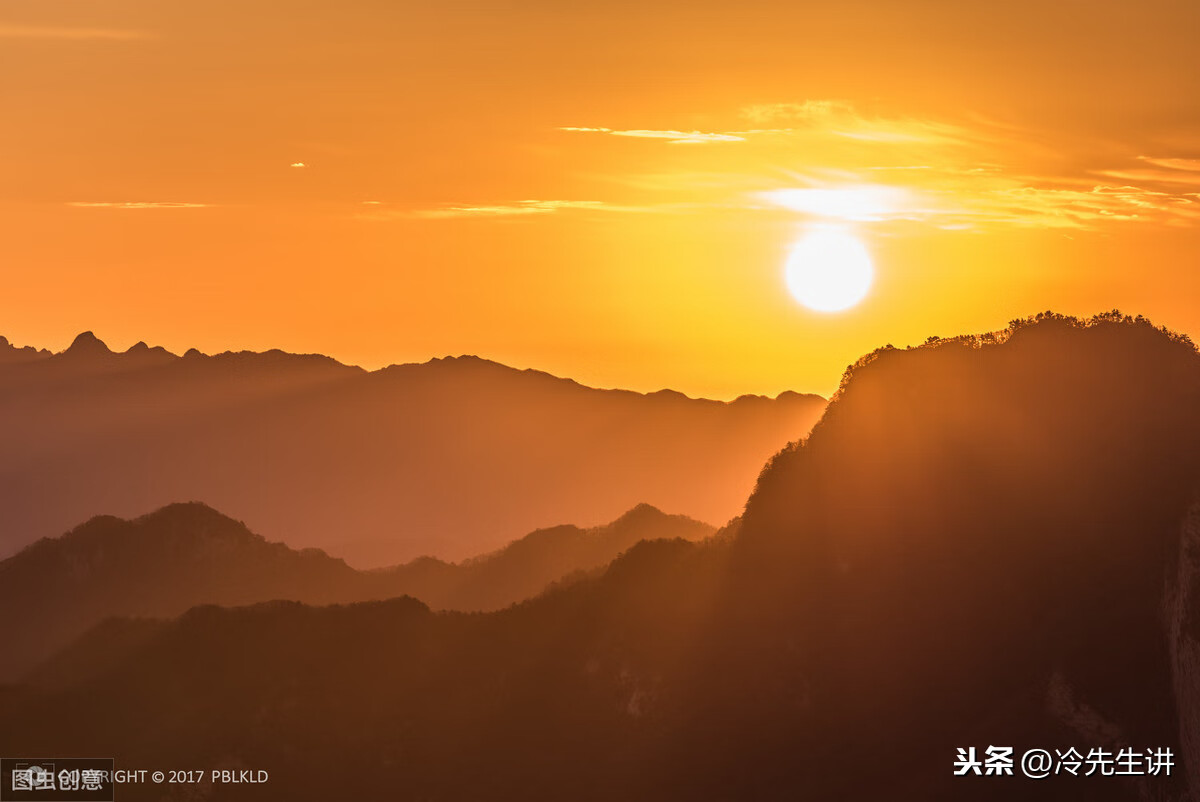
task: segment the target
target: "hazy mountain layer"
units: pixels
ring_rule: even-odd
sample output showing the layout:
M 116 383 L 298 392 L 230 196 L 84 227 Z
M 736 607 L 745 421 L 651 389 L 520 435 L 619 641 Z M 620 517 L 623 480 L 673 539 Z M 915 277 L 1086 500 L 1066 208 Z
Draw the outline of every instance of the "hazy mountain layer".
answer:
M 243 525 L 202 504 L 176 504 L 132 521 L 99 516 L 59 538 L 43 540 L 0 563 L 0 620 L 5 620 L 5 649 L 0 650 L 0 680 L 16 678 L 109 616 L 172 618 L 199 604 L 242 605 L 277 599 L 323 604 L 413 595 L 436 609 L 494 610 L 537 594 L 551 583 L 604 565 L 640 540 L 662 538 L 704 539 L 713 533 L 712 527 L 685 517 L 668 515 L 642 504 L 609 525 L 587 530 L 568 525 L 534 532 L 496 552 L 456 565 L 429 558 L 378 571 L 360 572 L 314 548 L 299 552 L 254 534 Z
M 98 513 L 130 517 L 185 499 L 204 502 L 295 548 L 318 547 L 359 567 L 389 566 L 425 554 L 456 560 L 492 550 L 534 529 L 566 522 L 596 526 L 643 502 L 718 524 L 738 515 L 763 461 L 787 442 L 807 432 L 825 405 L 819 397 L 785 393 L 775 399 L 748 396 L 729 403 L 691 399 L 669 391 L 650 394 L 594 389 L 535 371 L 519 371 L 475 357 L 450 358 L 368 372 L 323 358 L 278 352 L 175 355 L 140 344 L 118 355 L 88 333 L 57 355 L 0 344 L 0 556 L 40 538 L 56 535 Z
M 882 350 L 855 367 L 812 436 L 776 457 L 761 477 L 736 536 L 707 542 L 657 541 L 637 545 L 604 572 L 496 614 L 434 613 L 413 599 L 319 608 L 280 603 L 238 609 L 198 608 L 154 632 L 115 632 L 109 654 L 74 659 L 100 668 L 47 693 L 12 687 L 0 697 L 0 753 L 112 754 L 124 765 L 266 769 L 269 785 L 194 789 L 215 799 L 606 799 L 1186 800 L 1199 795 L 1200 577 L 1195 555 L 1200 545 L 1200 358 L 1191 344 L 1138 321 L 1104 318 L 1088 324 L 1047 317 L 992 337 L 938 341 L 913 351 Z M 1177 758 L 1170 776 L 953 777 L 956 748 L 993 745 L 1053 749 L 1172 748 Z

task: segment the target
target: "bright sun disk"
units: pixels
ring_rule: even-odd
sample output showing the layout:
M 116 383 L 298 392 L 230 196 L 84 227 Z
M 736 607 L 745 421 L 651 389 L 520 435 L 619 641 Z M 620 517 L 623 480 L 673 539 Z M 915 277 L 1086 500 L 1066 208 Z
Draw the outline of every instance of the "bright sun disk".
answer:
M 807 234 L 794 245 L 786 263 L 785 278 L 789 290 L 796 300 L 807 308 L 821 312 L 839 312 L 855 306 L 866 296 L 872 283 L 874 271 L 870 255 L 861 241 L 845 231 L 837 229 L 820 229 Z

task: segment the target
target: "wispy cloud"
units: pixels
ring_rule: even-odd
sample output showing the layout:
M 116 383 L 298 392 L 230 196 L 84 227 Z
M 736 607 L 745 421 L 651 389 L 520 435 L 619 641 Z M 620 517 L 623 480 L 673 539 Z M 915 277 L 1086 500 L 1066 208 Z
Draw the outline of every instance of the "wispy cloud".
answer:
M 1110 144 L 1097 143 L 1090 158 L 1075 145 L 1069 161 L 1055 150 L 1047 133 L 1019 129 L 975 116 L 960 122 L 862 112 L 852 104 L 834 99 L 746 106 L 739 117 L 761 127 L 726 132 L 744 137 L 747 145 L 723 164 L 706 159 L 703 171 L 684 164 L 674 171 L 623 177 L 628 188 L 656 194 L 668 203 L 690 195 L 708 198 L 722 194 L 745 210 L 787 212 L 807 219 L 865 223 L 908 222 L 952 229 L 978 229 L 1002 226 L 1088 229 L 1116 222 L 1191 225 L 1200 221 L 1200 159 L 1172 155 L 1127 157 L 1132 166 L 1101 166 L 1113 157 Z M 1079 168 L 1080 155 L 1097 166 Z
M 155 35 L 145 31 L 125 29 L 22 25 L 0 23 L 0 38 L 86 41 L 84 40 L 109 40 L 113 41 L 154 39 Z
M 864 116 L 849 102 L 833 100 L 810 100 L 805 102 L 765 104 L 747 107 L 739 114 L 742 119 L 761 126 L 772 126 L 709 132 L 666 129 L 616 129 L 608 127 L 563 126 L 558 130 L 581 133 L 599 133 L 613 136 L 660 139 L 672 144 L 692 144 L 722 142 L 756 142 L 768 146 L 810 147 L 831 141 L 846 140 L 872 145 L 910 146 L 917 145 L 942 147 L 968 143 L 968 132 L 962 127 L 937 121 L 898 117 Z
M 1060 229 L 1090 229 L 1110 222 L 1154 222 L 1175 226 L 1200 221 L 1200 203 L 1186 195 L 1128 185 L 1099 184 L 1079 187 L 1049 186 L 1053 178 L 1019 180 L 1005 176 L 989 175 L 930 187 L 904 187 L 892 185 L 834 185 L 818 188 L 789 188 L 756 193 L 755 199 L 811 219 L 856 223 L 907 221 L 955 230 L 989 228 L 994 226 Z
M 914 212 L 913 192 L 900 187 L 881 185 L 862 185 L 858 186 L 840 186 L 829 188 L 791 188 L 775 190 L 759 193 L 763 199 L 780 207 L 815 216 L 862 222 L 889 219 L 899 216 L 911 216 Z
M 707 133 L 696 131 L 689 132 L 669 130 L 625 130 L 611 132 L 616 136 L 663 139 L 667 140 L 672 144 L 690 144 L 716 142 L 730 142 L 745 141 L 745 137 L 727 133 Z
M 1200 172 L 1200 159 L 1194 158 L 1159 158 L 1144 156 L 1138 156 L 1139 160 L 1156 166 L 1174 170 Z
M 126 209 L 136 210 L 149 209 L 178 209 L 207 208 L 211 204 L 179 202 L 69 202 L 65 205 L 74 207 Z
M 528 200 L 483 204 L 450 204 L 424 209 L 398 208 L 376 201 L 362 202 L 372 207 L 370 211 L 359 215 L 362 219 L 383 220 L 394 220 L 398 218 L 439 219 L 472 218 L 497 218 L 547 215 L 570 211 L 628 212 L 643 211 L 648 209 L 608 203 L 594 200 Z
M 761 127 L 738 133 L 753 135 L 791 136 L 821 134 L 870 143 L 904 144 L 908 143 L 949 144 L 967 139 L 969 132 L 964 127 L 939 121 L 907 117 L 894 117 L 864 114 L 848 101 L 824 100 L 752 105 L 742 109 L 741 117 Z
M 414 211 L 390 213 L 390 217 L 446 218 L 540 216 L 563 212 L 708 213 L 790 215 L 803 220 L 872 225 L 907 224 L 953 230 L 980 230 L 1010 227 L 1057 229 L 1098 229 L 1105 225 L 1142 223 L 1175 226 L 1200 225 L 1200 160 L 1188 153 L 1139 156 L 1134 148 L 1122 160 L 1109 142 L 1072 141 L 1069 157 L 1055 145 L 1054 133 L 1017 127 L 974 115 L 955 121 L 864 111 L 845 101 L 827 99 L 756 105 L 742 108 L 729 128 L 710 131 L 569 126 L 559 129 L 571 133 L 657 139 L 672 144 L 739 142 L 736 147 L 699 150 L 674 154 L 657 171 L 580 176 L 616 187 L 615 200 L 528 200 L 486 204 L 458 204 Z
M 840 113 L 852 113 L 854 109 L 852 104 L 846 101 L 827 99 L 811 99 L 799 102 L 784 102 L 765 104 L 758 104 L 745 107 L 742 111 L 742 116 L 754 123 L 766 125 L 783 121 L 788 122 L 822 120 Z
M 597 201 L 541 200 L 524 200 L 509 204 L 445 206 L 441 208 L 418 210 L 412 213 L 414 216 L 433 219 L 463 217 L 495 217 L 549 214 L 566 209 L 599 209 L 604 205 Z
M 562 127 L 558 130 L 570 132 L 601 133 L 623 137 L 660 139 L 666 140 L 671 144 L 697 144 L 717 142 L 736 142 L 745 141 L 745 137 L 737 134 L 729 133 L 690 131 L 645 129 L 617 130 L 608 128 L 586 127 Z
M 1180 170 L 1137 169 L 1113 169 L 1096 171 L 1096 174 L 1119 180 L 1144 184 L 1180 184 L 1200 186 L 1200 172 L 1191 172 Z
M 1032 186 L 1018 186 L 986 192 L 971 200 L 964 213 L 979 222 L 1050 228 L 1093 228 L 1106 222 L 1157 222 L 1172 226 L 1187 225 L 1200 219 L 1200 204 L 1186 197 L 1135 186 L 1101 184 L 1085 189 L 1055 188 Z

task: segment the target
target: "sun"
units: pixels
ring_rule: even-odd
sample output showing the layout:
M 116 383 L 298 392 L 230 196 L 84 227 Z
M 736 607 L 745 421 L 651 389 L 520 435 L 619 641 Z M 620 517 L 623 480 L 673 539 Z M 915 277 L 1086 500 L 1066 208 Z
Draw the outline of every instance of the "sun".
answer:
M 867 294 L 873 281 L 874 271 L 870 256 L 862 241 L 841 229 L 820 229 L 808 233 L 793 246 L 785 267 L 785 278 L 789 291 L 799 303 L 812 310 L 822 312 L 836 312 L 848 309 L 859 303 Z

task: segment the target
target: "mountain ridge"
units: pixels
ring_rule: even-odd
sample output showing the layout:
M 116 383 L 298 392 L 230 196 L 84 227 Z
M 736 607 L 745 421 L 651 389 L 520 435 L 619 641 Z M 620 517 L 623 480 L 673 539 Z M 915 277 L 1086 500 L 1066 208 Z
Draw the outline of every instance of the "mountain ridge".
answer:
M 611 520 L 641 501 L 719 524 L 737 515 L 765 458 L 808 429 L 825 408 L 820 397 L 791 394 L 726 402 L 665 394 L 591 388 L 544 372 L 511 368 L 473 356 L 367 371 L 320 356 L 246 352 L 176 357 L 147 347 L 114 354 L 93 337 L 81 336 L 72 352 L 31 361 L 0 360 L 0 437 L 9 460 L 0 469 L 0 554 L 9 554 L 38 537 L 57 535 L 98 512 L 129 518 L 181 499 L 196 499 L 247 523 L 256 531 L 297 548 L 320 547 L 361 568 L 398 564 L 425 553 L 453 561 L 492 550 L 530 531 L 566 520 L 588 528 Z
M 549 378 L 585 389 L 600 392 L 626 393 L 640 396 L 681 397 L 685 399 L 727 405 L 741 402 L 787 398 L 826 399 L 818 394 L 784 390 L 774 396 L 750 393 L 727 400 L 687 395 L 671 388 L 643 391 L 593 386 L 537 368 L 517 368 L 487 357 L 468 353 L 432 357 L 422 362 L 391 363 L 372 370 L 316 352 L 290 352 L 275 347 L 263 351 L 243 350 L 228 350 L 211 353 L 203 352 L 196 348 L 188 348 L 183 355 L 176 354 L 161 346 L 150 346 L 144 341 L 139 341 L 124 351 L 113 350 L 90 329 L 77 335 L 66 349 L 58 352 L 32 346 L 15 346 L 5 336 L 0 336 L 0 365 L 12 361 L 15 354 L 28 355 L 26 360 L 64 358 L 103 359 L 110 357 L 144 357 L 152 355 L 162 361 L 197 360 L 279 359 L 288 360 L 310 360 L 326 362 L 334 366 L 368 374 L 374 374 L 440 366 L 480 367 Z
M 535 531 L 496 551 L 454 564 L 427 557 L 380 569 L 359 571 L 316 547 L 297 550 L 265 538 L 201 502 L 178 502 L 131 520 L 97 515 L 57 538 L 43 538 L 0 563 L 0 616 L 11 622 L 7 636 L 9 647 L 0 658 L 0 678 L 16 677 L 107 618 L 171 618 L 203 603 L 237 606 L 284 598 L 316 605 L 413 596 L 434 609 L 495 610 L 535 595 L 550 585 L 603 566 L 641 539 L 663 537 L 706 538 L 716 531 L 710 526 L 642 504 L 606 526 L 584 529 L 569 525 Z

